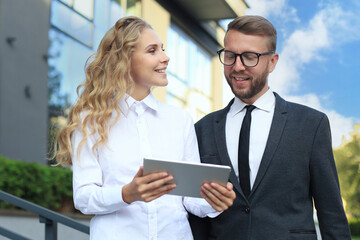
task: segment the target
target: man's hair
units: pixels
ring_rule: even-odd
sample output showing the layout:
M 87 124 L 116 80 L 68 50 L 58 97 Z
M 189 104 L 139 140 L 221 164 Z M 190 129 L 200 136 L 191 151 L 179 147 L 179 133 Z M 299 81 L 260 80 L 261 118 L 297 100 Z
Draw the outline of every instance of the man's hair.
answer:
M 268 44 L 267 45 L 269 49 L 267 50 L 271 50 L 276 51 L 276 44 L 277 34 L 276 30 L 272 24 L 266 19 L 260 16 L 252 16 L 248 15 L 246 16 L 242 16 L 235 19 L 231 22 L 228 25 L 227 33 L 229 30 L 233 30 L 238 31 L 245 34 L 265 36 L 267 39 Z

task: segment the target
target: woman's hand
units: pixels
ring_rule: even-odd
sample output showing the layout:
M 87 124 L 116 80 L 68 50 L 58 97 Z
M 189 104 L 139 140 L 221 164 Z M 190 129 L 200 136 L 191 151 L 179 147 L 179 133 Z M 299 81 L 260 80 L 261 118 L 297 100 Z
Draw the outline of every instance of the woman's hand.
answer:
M 143 176 L 143 167 L 141 166 L 139 170 L 131 182 L 125 185 L 122 190 L 122 195 L 124 202 L 129 204 L 135 201 L 140 201 L 149 202 L 155 199 L 160 197 L 165 194 L 169 193 L 177 186 L 174 183 L 170 184 L 166 184 L 173 180 L 173 176 L 169 176 L 167 172 L 159 172 L 153 173 Z
M 214 182 L 210 182 L 212 183 L 204 183 L 201 188 L 201 192 L 200 193 L 205 200 L 217 211 L 220 212 L 226 210 L 231 206 L 232 206 L 233 202 L 236 197 L 236 195 L 234 191 L 233 190 L 233 186 L 229 181 L 226 186 L 224 186 Z

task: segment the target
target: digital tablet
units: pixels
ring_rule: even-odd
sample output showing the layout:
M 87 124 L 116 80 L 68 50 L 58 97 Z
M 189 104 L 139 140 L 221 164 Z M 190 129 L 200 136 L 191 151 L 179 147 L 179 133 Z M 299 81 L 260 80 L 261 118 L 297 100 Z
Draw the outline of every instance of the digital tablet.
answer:
M 167 171 L 170 175 L 174 176 L 174 180 L 171 182 L 175 182 L 177 186 L 170 194 L 183 196 L 196 197 L 201 198 L 200 192 L 201 190 L 201 185 L 206 182 L 214 181 L 224 185 L 228 182 L 228 180 L 231 169 L 229 166 L 211 164 L 199 163 L 193 163 L 177 161 L 144 158 L 143 169 L 144 174 L 161 171 Z

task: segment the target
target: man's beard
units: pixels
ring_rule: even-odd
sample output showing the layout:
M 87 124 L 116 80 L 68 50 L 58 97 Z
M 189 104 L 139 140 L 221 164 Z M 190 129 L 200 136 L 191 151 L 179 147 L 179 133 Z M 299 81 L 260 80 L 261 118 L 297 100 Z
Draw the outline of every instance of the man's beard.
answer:
M 230 77 L 226 77 L 227 81 L 230 86 L 231 89 L 235 96 L 239 98 L 240 99 L 250 99 L 254 97 L 260 92 L 263 90 L 267 82 L 268 74 L 268 72 L 266 68 L 261 75 L 256 78 L 252 78 L 250 84 L 251 84 L 249 89 L 246 92 L 242 91 L 236 91 L 231 83 L 231 79 L 227 79 Z

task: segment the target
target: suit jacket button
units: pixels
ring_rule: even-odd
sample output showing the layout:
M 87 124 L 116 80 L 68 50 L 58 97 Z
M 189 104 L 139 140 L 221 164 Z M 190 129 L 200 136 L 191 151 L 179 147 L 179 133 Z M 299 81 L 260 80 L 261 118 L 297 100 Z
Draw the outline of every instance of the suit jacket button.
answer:
M 245 207 L 244 210 L 247 214 L 248 213 L 250 212 L 250 208 L 249 207 Z

